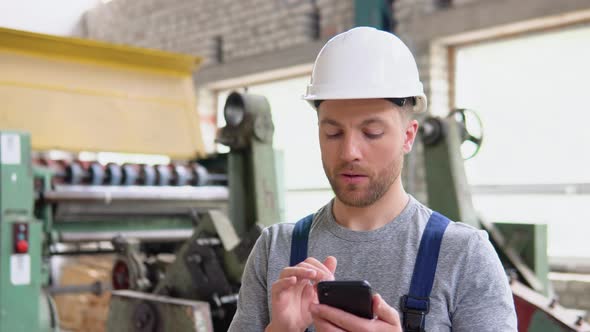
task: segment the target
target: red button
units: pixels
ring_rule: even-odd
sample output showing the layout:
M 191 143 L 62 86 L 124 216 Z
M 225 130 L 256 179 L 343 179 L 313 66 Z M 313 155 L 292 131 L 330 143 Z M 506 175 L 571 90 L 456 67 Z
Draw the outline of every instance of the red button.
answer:
M 29 246 L 27 241 L 25 240 L 19 240 L 16 245 L 16 249 L 17 253 L 26 253 L 28 250 L 28 246 Z

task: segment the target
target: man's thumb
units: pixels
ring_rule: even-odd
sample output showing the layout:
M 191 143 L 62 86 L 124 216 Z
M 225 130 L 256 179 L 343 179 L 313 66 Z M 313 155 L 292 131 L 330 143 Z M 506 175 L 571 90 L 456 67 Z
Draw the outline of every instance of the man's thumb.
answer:
M 373 310 L 374 314 L 377 318 L 390 324 L 396 326 L 401 326 L 400 317 L 396 310 L 387 304 L 379 294 L 373 295 Z

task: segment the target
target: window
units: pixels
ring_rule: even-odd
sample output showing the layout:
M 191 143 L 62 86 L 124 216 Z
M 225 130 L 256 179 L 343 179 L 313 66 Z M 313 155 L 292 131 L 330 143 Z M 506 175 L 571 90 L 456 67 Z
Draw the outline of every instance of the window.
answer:
M 549 256 L 563 256 L 590 257 L 590 246 L 581 246 L 590 231 L 590 185 L 590 154 L 588 150 L 590 135 L 587 125 L 590 121 L 590 111 L 587 104 L 590 50 L 590 27 L 579 27 L 547 33 L 531 35 L 462 47 L 456 51 L 455 95 L 456 107 L 475 109 L 482 118 L 485 136 L 480 154 L 465 163 L 468 180 L 474 187 L 474 206 L 489 221 L 548 223 L 549 231 Z M 492 192 L 477 192 L 486 185 L 499 186 Z

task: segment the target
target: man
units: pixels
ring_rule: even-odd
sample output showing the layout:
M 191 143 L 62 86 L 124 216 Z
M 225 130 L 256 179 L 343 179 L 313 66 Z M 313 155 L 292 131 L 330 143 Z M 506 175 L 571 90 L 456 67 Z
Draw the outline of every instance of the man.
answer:
M 516 331 L 516 317 L 510 289 L 503 268 L 485 233 L 461 223 L 451 223 L 443 230 L 435 273 L 431 273 L 433 282 L 424 313 L 426 319 L 412 322 L 403 298 L 409 291 L 421 241 L 433 212 L 405 192 L 400 178 L 404 155 L 410 152 L 418 131 L 418 124 L 411 114 L 426 110 L 426 100 L 415 61 L 407 47 L 393 34 L 360 26 L 336 36 L 326 44 L 317 57 L 305 98 L 316 108 L 319 122 L 319 139 L 324 170 L 336 197 L 313 215 L 308 236 L 307 259 L 294 266 L 289 265 L 294 224 L 277 224 L 264 230 L 249 258 L 243 277 L 238 306 L 230 331 L 303 331 L 307 329 L 319 331 L 393 331 L 412 330 L 410 324 L 417 324 L 416 331 Z M 314 283 L 325 280 L 367 280 L 377 294 L 373 297 L 374 319 L 364 319 L 335 308 L 319 304 Z

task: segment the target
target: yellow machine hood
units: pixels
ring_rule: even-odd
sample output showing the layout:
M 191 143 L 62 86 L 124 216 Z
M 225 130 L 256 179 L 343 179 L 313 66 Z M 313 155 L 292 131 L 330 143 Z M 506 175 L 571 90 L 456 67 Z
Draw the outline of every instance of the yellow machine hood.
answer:
M 55 149 L 73 152 L 86 151 L 102 151 L 167 155 L 175 159 L 190 159 L 204 154 L 204 150 L 196 105 L 192 74 L 201 61 L 198 57 L 118 45 L 75 38 L 67 38 L 0 28 L 0 128 L 31 132 L 33 150 L 42 151 Z

